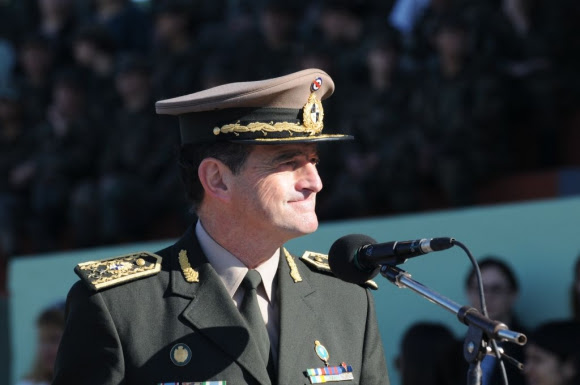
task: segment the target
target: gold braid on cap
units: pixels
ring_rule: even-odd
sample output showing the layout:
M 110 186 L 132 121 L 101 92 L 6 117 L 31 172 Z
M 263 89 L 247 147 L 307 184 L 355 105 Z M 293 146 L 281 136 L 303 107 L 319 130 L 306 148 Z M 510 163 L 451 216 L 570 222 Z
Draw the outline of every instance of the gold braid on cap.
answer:
M 261 122 L 253 122 L 246 125 L 243 125 L 238 122 L 233 124 L 226 124 L 221 127 L 215 127 L 213 130 L 214 135 L 233 133 L 238 137 L 240 133 L 257 132 L 261 132 L 265 137 L 270 132 L 282 132 L 287 131 L 291 136 L 295 133 L 305 133 L 311 136 L 321 134 L 323 127 L 323 123 L 324 113 L 321 102 L 316 97 L 313 91 L 310 95 L 307 102 L 303 108 L 303 123 L 277 122 L 278 123 L 271 122 L 267 123 Z

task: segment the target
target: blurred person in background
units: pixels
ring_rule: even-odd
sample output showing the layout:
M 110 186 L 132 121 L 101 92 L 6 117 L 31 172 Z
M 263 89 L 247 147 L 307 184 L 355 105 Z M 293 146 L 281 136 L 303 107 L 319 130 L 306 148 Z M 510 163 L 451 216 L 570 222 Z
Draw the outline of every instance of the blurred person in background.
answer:
M 56 358 L 58 348 L 63 332 L 65 325 L 65 304 L 63 302 L 51 306 L 43 310 L 39 315 L 36 321 L 37 335 L 37 342 L 36 351 L 32 367 L 27 375 L 21 380 L 16 383 L 16 385 L 48 385 L 52 382 L 54 373 L 54 365 Z
M 409 26 L 405 27 L 406 31 L 405 47 L 410 56 L 420 64 L 425 64 L 436 52 L 436 32 L 439 27 L 440 19 L 446 15 L 458 12 L 457 0 L 432 0 L 422 1 L 416 0 L 412 1 L 408 0 L 404 0 L 399 3 L 412 3 L 417 8 L 413 9 L 415 13 L 413 22 Z M 399 6 L 394 8 L 395 12 Z
M 58 247 L 66 229 L 70 195 L 78 183 L 93 174 L 97 144 L 97 133 L 87 112 L 84 86 L 78 73 L 74 71 L 64 71 L 58 74 L 53 87 L 51 105 L 47 108 L 45 120 L 34 130 L 35 144 L 30 148 L 27 160 L 18 165 L 13 174 L 16 183 L 31 185 L 31 223 L 35 249 L 48 250 Z
M 313 39 L 318 40 L 330 47 L 337 71 L 347 79 L 353 75 L 353 71 L 357 70 L 361 55 L 361 50 L 363 46 L 364 36 L 370 31 L 366 30 L 368 26 L 367 19 L 369 8 L 364 2 L 354 2 L 346 0 L 323 0 L 318 14 L 316 19 L 315 28 L 310 35 Z
M 87 100 L 87 105 L 92 116 L 106 116 L 119 104 L 119 96 L 115 87 L 115 76 L 117 61 L 117 49 L 113 38 L 108 30 L 104 26 L 96 24 L 91 24 L 82 27 L 77 33 L 74 38 L 73 45 L 73 49 L 76 66 L 82 71 L 85 77 Z
M 402 65 L 400 36 L 393 28 L 384 28 L 377 31 L 377 37 L 371 40 L 365 45 L 364 60 L 364 75 L 359 79 L 350 79 L 347 91 L 336 97 L 333 104 L 339 117 L 335 124 L 354 134 L 359 139 L 355 145 L 344 146 L 341 157 L 328 157 L 334 169 L 342 169 L 347 171 L 328 179 L 327 184 L 331 185 L 333 193 L 327 199 L 322 193 L 319 208 L 322 217 L 335 219 L 365 215 L 379 215 L 386 212 L 419 208 L 418 196 L 407 188 L 411 185 L 417 185 L 417 171 L 412 140 L 415 135 L 409 125 L 408 106 L 412 89 L 412 74 Z M 324 170 L 329 165 L 320 165 Z
M 361 149 L 361 154 L 368 152 L 363 148 L 374 149 L 376 157 L 374 171 L 366 180 L 367 192 L 374 214 L 394 212 L 412 211 L 422 208 L 422 199 L 417 188 L 417 164 L 415 160 L 419 158 L 416 142 L 416 132 L 410 124 L 411 119 L 408 107 L 414 86 L 416 74 L 406 66 L 402 46 L 401 36 L 392 28 L 377 29 L 377 38 L 370 41 L 365 56 L 367 78 L 354 94 L 361 95 L 355 108 L 357 119 L 355 126 L 357 136 L 364 138 L 366 142 Z M 368 189 L 369 184 L 377 187 Z M 377 174 L 382 176 L 376 181 Z
M 37 30 L 36 32 L 48 40 L 56 62 L 58 67 L 63 68 L 72 64 L 73 60 L 71 49 L 71 45 L 74 32 L 78 26 L 78 22 L 75 11 L 75 0 L 37 0 L 39 19 L 36 25 Z
M 147 12 L 129 0 L 93 0 L 91 3 L 92 7 L 88 12 L 87 19 L 89 23 L 95 23 L 103 25 L 109 32 L 113 38 L 119 51 L 125 53 L 137 53 L 144 54 L 148 53 L 151 47 L 152 37 L 152 28 L 150 16 Z
M 51 49 L 50 41 L 45 37 L 39 34 L 26 35 L 20 42 L 18 49 L 18 64 L 14 77 L 15 82 L 19 85 L 22 93 L 22 101 L 25 106 L 27 120 L 31 126 L 35 126 L 39 124 L 44 120 L 47 106 L 50 104 L 53 78 L 56 69 L 54 53 Z
M 569 320 L 557 320 L 543 323 L 537 327 L 529 334 L 529 338 L 525 348 L 525 373 L 527 385 L 580 385 L 580 322 Z
M 257 41 L 252 42 L 256 54 L 264 56 L 252 66 L 252 72 L 248 75 L 253 78 L 257 78 L 261 76 L 276 76 L 280 74 L 295 69 L 288 67 L 288 63 L 291 63 L 297 47 L 297 34 L 300 23 L 301 14 L 302 9 L 299 3 L 278 0 L 270 2 L 263 7 L 259 13 L 258 18 L 259 29 L 257 32 Z
M 24 228 L 28 203 L 28 185 L 18 184 L 13 175 L 18 164 L 24 162 L 28 157 L 31 142 L 31 138 L 24 117 L 25 112 L 20 90 L 14 86 L 6 85 L 0 88 L 0 257 L 10 257 L 18 251 L 18 236 Z
M 575 81 L 576 72 L 569 73 L 562 65 L 567 61 L 566 56 L 573 50 L 575 34 L 566 35 L 566 20 L 568 11 L 562 8 L 563 1 L 546 2 L 535 0 L 502 0 L 500 6 L 490 18 L 484 31 L 486 39 L 484 53 L 492 64 L 505 75 L 509 85 L 506 90 L 515 116 L 509 133 L 513 148 L 521 149 L 525 156 L 513 160 L 518 162 L 519 168 L 525 170 L 532 168 L 555 166 L 559 157 L 557 143 L 562 123 L 562 89 Z
M 197 29 L 193 19 L 193 7 L 183 0 L 169 0 L 155 8 L 153 24 L 154 41 L 153 52 L 153 80 L 154 91 L 157 96 L 165 98 L 174 97 L 200 88 L 200 68 L 208 57 L 198 50 L 196 39 Z
M 102 243 L 112 243 L 138 239 L 148 232 L 147 225 L 164 212 L 174 212 L 171 208 L 179 200 L 165 198 L 173 189 L 180 191 L 178 174 L 173 162 L 173 154 L 178 141 L 177 133 L 164 131 L 161 126 L 162 119 L 150 109 L 154 102 L 152 91 L 150 63 L 140 55 L 122 55 L 116 69 L 115 82 L 116 88 L 122 102 L 111 111 L 105 138 L 98 150 L 97 173 L 96 177 L 80 186 L 75 192 L 73 199 L 73 218 L 75 237 L 78 243 L 87 245 Z M 179 196 L 184 194 L 170 195 Z
M 506 127 L 504 113 L 505 106 L 502 84 L 494 73 L 486 71 L 470 49 L 469 41 L 470 27 L 459 13 L 451 13 L 440 16 L 432 38 L 436 54 L 431 57 L 417 82 L 410 103 L 411 116 L 420 136 L 419 166 L 422 180 L 426 181 L 425 190 L 431 190 L 433 195 L 439 195 L 444 207 L 474 204 L 479 188 L 483 182 L 504 171 L 509 153 L 504 133 Z
M 429 5 L 432 0 L 393 0 L 393 4 L 388 19 L 391 25 L 397 29 L 402 34 L 405 41 L 408 40 L 415 26 L 417 20 Z
M 235 31 L 231 30 L 222 37 L 220 51 L 221 55 L 227 55 L 230 62 L 230 77 L 235 81 L 242 79 L 256 80 L 263 76 L 276 76 L 289 71 L 289 63 L 294 63 L 295 51 L 298 47 L 297 38 L 297 31 L 300 24 L 301 7 L 294 2 L 275 0 L 261 6 L 252 5 L 249 3 L 239 9 L 239 13 L 236 17 L 239 21 L 226 27 L 231 29 L 240 22 Z M 254 58 L 261 58 L 258 60 L 254 60 L 251 66 L 245 65 L 244 61 L 240 61 L 239 57 Z M 203 37 L 202 46 L 202 52 L 206 52 L 208 39 Z M 211 44 L 215 46 L 215 42 L 210 38 Z
M 409 327 L 405 332 L 402 339 L 399 355 L 395 358 L 395 367 L 400 371 L 401 385 L 453 385 L 462 384 L 466 374 L 467 365 L 462 365 L 461 344 L 454 336 L 450 329 L 443 324 L 431 322 L 417 322 Z
M 512 330 L 526 334 L 526 329 L 520 322 L 515 313 L 514 307 L 519 295 L 519 284 L 512 268 L 503 260 L 494 256 L 488 256 L 477 262 L 480 268 L 486 303 L 489 318 L 504 323 Z M 494 356 L 487 354 L 481 363 L 482 375 L 482 384 L 499 384 L 502 380 L 499 364 Z M 466 277 L 465 286 L 467 296 L 471 305 L 483 313 L 479 298 L 479 293 L 475 271 L 472 269 Z M 506 370 L 510 385 L 524 385 L 523 373 L 514 366 L 504 361 Z M 523 347 L 513 343 L 497 344 L 504 349 L 506 354 L 521 362 L 523 361 Z

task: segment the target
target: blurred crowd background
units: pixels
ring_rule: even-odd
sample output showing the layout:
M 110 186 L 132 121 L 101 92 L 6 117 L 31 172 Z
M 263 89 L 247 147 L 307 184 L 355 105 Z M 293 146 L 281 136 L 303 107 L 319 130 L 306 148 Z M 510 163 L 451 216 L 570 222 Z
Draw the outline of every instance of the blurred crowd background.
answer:
M 180 182 L 175 157 L 179 141 L 177 118 L 155 115 L 154 102 L 229 82 L 265 79 L 312 67 L 324 69 L 336 81 L 336 94 L 325 103 L 325 131 L 348 131 L 359 139 L 354 143 L 321 147 L 320 171 L 325 187 L 319 195 L 318 211 L 321 221 L 394 214 L 472 205 L 484 202 L 484 192 L 496 181 L 524 173 L 580 166 L 580 76 L 580 2 L 573 0 L 240 0 L 6 0 L 0 1 L 0 260 L 3 266 L 10 255 L 178 236 L 192 219 Z

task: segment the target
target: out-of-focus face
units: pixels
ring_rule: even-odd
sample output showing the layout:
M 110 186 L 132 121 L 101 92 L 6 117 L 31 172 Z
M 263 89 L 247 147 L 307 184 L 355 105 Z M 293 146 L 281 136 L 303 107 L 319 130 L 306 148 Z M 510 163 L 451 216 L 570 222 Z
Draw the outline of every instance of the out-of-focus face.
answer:
M 288 145 L 258 145 L 254 147 L 240 172 L 234 176 L 232 185 L 234 201 L 232 207 L 233 215 L 246 226 L 250 226 L 255 231 L 272 235 L 284 242 L 290 239 L 315 231 L 318 226 L 317 216 L 315 212 L 316 195 L 322 188 L 322 183 L 316 167 L 318 160 L 317 150 L 315 144 L 292 144 Z
M 367 58 L 367 63 L 369 68 L 371 72 L 386 73 L 391 72 L 394 68 L 396 64 L 397 56 L 396 52 L 383 48 L 375 48 L 368 53 Z
M 76 88 L 65 85 L 56 85 L 53 91 L 54 106 L 63 117 L 73 118 L 79 116 L 82 111 L 84 99 L 83 98 L 84 95 Z
M 130 71 L 122 74 L 118 74 L 116 78 L 116 87 L 123 100 L 131 100 L 135 98 L 140 98 L 144 95 L 148 95 L 150 88 L 150 83 L 148 75 L 142 73 L 137 71 Z
M 8 99 L 0 98 L 0 121 L 7 121 L 11 120 L 16 119 L 21 115 L 21 110 L 22 110 L 20 102 L 10 100 Z
M 39 327 L 38 332 L 38 356 L 43 368 L 48 372 L 52 372 L 56 358 L 57 352 L 62 335 L 62 330 L 60 327 L 52 325 L 44 325 Z
M 340 11 L 334 10 L 328 10 L 322 14 L 320 20 L 320 25 L 322 29 L 324 35 L 327 39 L 331 41 L 336 41 L 341 39 L 343 33 L 342 30 L 344 27 L 344 17 Z
M 90 43 L 86 41 L 77 41 L 73 46 L 74 56 L 78 64 L 85 67 L 90 67 L 94 60 L 97 55 L 94 46 Z
M 436 36 L 435 41 L 437 49 L 440 54 L 445 57 L 457 57 L 461 56 L 465 53 L 466 47 L 466 32 L 459 29 L 447 28 L 443 28 Z
M 20 61 L 24 70 L 27 75 L 32 77 L 41 76 L 49 72 L 52 64 L 52 57 L 47 48 L 35 46 L 28 46 L 23 48 L 20 54 Z
M 573 366 L 569 363 L 564 363 L 560 361 L 556 355 L 532 343 L 528 343 L 525 348 L 525 359 L 524 372 L 528 385 L 570 385 L 575 372 Z
M 260 21 L 261 27 L 264 34 L 267 38 L 272 37 L 276 40 L 284 39 L 288 36 L 293 26 L 293 20 L 291 16 L 282 12 L 272 11 L 266 11 L 261 14 Z
M 155 32 L 156 38 L 162 41 L 166 41 L 170 39 L 183 31 L 186 31 L 187 27 L 187 19 L 178 15 L 170 14 L 162 14 L 157 17 L 155 24 Z
M 517 293 L 511 288 L 509 280 L 501 270 L 494 266 L 487 266 L 481 270 L 482 279 L 489 318 L 509 323 L 514 304 L 517 298 Z M 475 279 L 473 279 L 468 288 L 467 294 L 470 302 L 475 307 L 481 310 L 478 291 Z
M 64 13 L 70 10 L 72 3 L 70 0 L 38 0 L 38 7 L 42 14 L 47 16 L 54 15 L 59 15 Z

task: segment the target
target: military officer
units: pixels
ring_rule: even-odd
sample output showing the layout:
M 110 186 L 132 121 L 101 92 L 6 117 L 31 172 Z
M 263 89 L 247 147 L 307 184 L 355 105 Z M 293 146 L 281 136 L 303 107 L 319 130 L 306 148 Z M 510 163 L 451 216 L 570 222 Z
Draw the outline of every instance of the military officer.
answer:
M 157 102 L 157 113 L 179 116 L 182 147 L 179 162 L 184 183 L 199 220 L 174 244 L 156 253 L 141 252 L 99 261 L 82 262 L 74 269 L 81 278 L 72 288 L 67 299 L 67 322 L 57 359 L 55 385 L 73 384 L 305 384 L 334 381 L 346 384 L 389 384 L 388 375 L 371 292 L 366 288 L 341 281 L 330 274 L 326 255 L 309 252 L 297 259 L 282 246 L 289 240 L 315 231 L 318 225 L 314 199 L 323 186 L 316 167 L 318 161 L 317 142 L 352 139 L 348 135 L 323 133 L 324 112 L 322 103 L 334 90 L 333 80 L 322 70 L 310 69 L 268 80 L 227 84 L 192 94 Z

